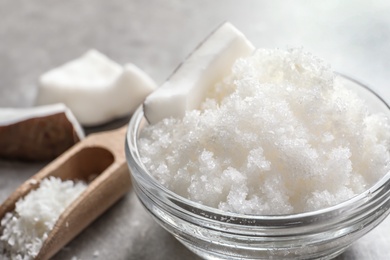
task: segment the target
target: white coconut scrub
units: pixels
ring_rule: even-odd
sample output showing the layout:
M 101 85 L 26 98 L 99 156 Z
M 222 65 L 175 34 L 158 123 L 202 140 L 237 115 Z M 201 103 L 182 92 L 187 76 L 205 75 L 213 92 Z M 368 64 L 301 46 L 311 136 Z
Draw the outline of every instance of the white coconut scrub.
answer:
M 87 184 L 83 182 L 74 182 L 70 180 L 64 181 L 58 178 L 50 177 L 40 182 L 39 188 L 30 192 L 23 198 L 17 201 L 15 211 L 7 213 L 1 221 L 0 230 L 0 259 L 11 260 L 33 260 L 37 255 L 43 243 L 47 238 L 49 233 L 53 228 L 56 222 L 62 213 L 86 188 Z
M 389 119 L 384 114 L 370 114 L 363 100 L 336 81 L 336 75 L 324 62 L 300 49 L 277 50 L 258 50 L 250 57 L 238 59 L 233 66 L 231 74 L 213 87 L 199 110 L 186 111 L 184 118 L 167 118 L 142 130 L 138 145 L 143 163 L 158 182 L 179 195 L 199 203 L 231 212 L 250 214 L 288 214 L 312 211 L 337 204 L 365 191 L 389 171 L 389 157 L 390 133 Z

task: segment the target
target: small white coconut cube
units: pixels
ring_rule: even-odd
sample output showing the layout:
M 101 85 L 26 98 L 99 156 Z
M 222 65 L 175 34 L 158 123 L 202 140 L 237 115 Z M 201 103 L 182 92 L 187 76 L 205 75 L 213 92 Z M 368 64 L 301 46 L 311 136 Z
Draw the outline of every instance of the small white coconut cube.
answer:
M 36 105 L 42 105 L 56 103 L 63 103 L 70 108 L 80 123 L 85 126 L 93 126 L 105 123 L 117 118 L 129 115 L 143 102 L 144 98 L 156 88 L 155 82 L 144 72 L 132 64 L 122 66 L 95 50 L 90 50 L 79 58 L 69 62 L 57 68 L 51 70 L 42 75 L 39 80 L 39 87 Z

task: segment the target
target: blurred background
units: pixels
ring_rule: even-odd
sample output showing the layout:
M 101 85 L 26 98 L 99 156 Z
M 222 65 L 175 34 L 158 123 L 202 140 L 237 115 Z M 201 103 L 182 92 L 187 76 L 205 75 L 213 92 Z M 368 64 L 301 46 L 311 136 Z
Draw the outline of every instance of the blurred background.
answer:
M 336 70 L 368 85 L 390 104 L 390 1 L 369 1 L 359 0 L 351 1 L 273 1 L 257 0 L 235 1 L 218 0 L 210 1 L 203 0 L 195 1 L 166 0 L 162 1 L 86 0 L 81 1 L 37 0 L 0 0 L 0 107 L 28 107 L 34 104 L 37 79 L 46 71 L 78 57 L 90 49 L 96 49 L 121 64 L 132 62 L 148 73 L 160 85 L 183 59 L 213 30 L 224 21 L 229 21 L 241 30 L 257 48 L 272 48 L 301 47 L 328 62 Z M 131 192 L 68 246 L 57 255 L 55 259 L 69 259 L 74 256 L 80 259 L 198 259 L 153 222 Z M 374 231 L 354 245 L 338 259 L 390 259 L 389 242 L 390 220 L 388 219 Z M 43 167 L 43 163 L 28 163 L 0 160 L 0 201 L 4 200 L 19 184 Z

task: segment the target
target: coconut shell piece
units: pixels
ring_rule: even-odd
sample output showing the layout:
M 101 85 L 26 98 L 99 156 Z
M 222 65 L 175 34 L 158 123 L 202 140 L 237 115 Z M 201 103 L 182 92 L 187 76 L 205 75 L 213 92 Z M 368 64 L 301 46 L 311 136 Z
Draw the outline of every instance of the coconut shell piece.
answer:
M 84 138 L 84 132 L 72 113 L 65 105 L 61 104 L 50 105 L 30 108 L 10 109 L 0 109 L 0 158 L 26 160 L 32 161 L 43 160 L 52 160 L 79 141 Z

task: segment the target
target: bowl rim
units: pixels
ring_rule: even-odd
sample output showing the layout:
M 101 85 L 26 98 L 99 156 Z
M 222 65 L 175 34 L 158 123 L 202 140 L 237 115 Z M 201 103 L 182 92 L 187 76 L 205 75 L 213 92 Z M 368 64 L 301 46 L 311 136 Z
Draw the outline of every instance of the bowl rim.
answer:
M 126 143 L 125 145 L 127 157 L 127 161 L 131 160 L 139 172 L 142 172 L 142 178 L 148 182 L 153 188 L 161 192 L 171 199 L 178 201 L 187 206 L 198 210 L 201 212 L 206 212 L 210 214 L 222 216 L 231 219 L 243 219 L 257 221 L 285 221 L 293 223 L 298 220 L 310 218 L 311 219 L 323 216 L 339 216 L 340 212 L 346 212 L 359 207 L 371 200 L 375 199 L 375 195 L 386 189 L 390 184 L 390 171 L 384 175 L 372 186 L 363 192 L 347 200 L 331 206 L 312 211 L 302 212 L 289 214 L 271 215 L 264 215 L 248 214 L 229 212 L 193 201 L 181 196 L 170 190 L 155 180 L 140 160 L 140 156 L 138 148 L 137 135 L 138 137 L 141 124 L 147 122 L 144 116 L 142 103 L 133 114 L 128 125 L 128 129 L 126 135 Z M 390 107 L 385 100 L 369 87 L 353 78 L 340 73 L 335 73 L 336 77 L 340 77 L 358 85 L 372 94 L 390 110 Z M 134 176 L 133 171 L 130 171 L 132 176 Z

